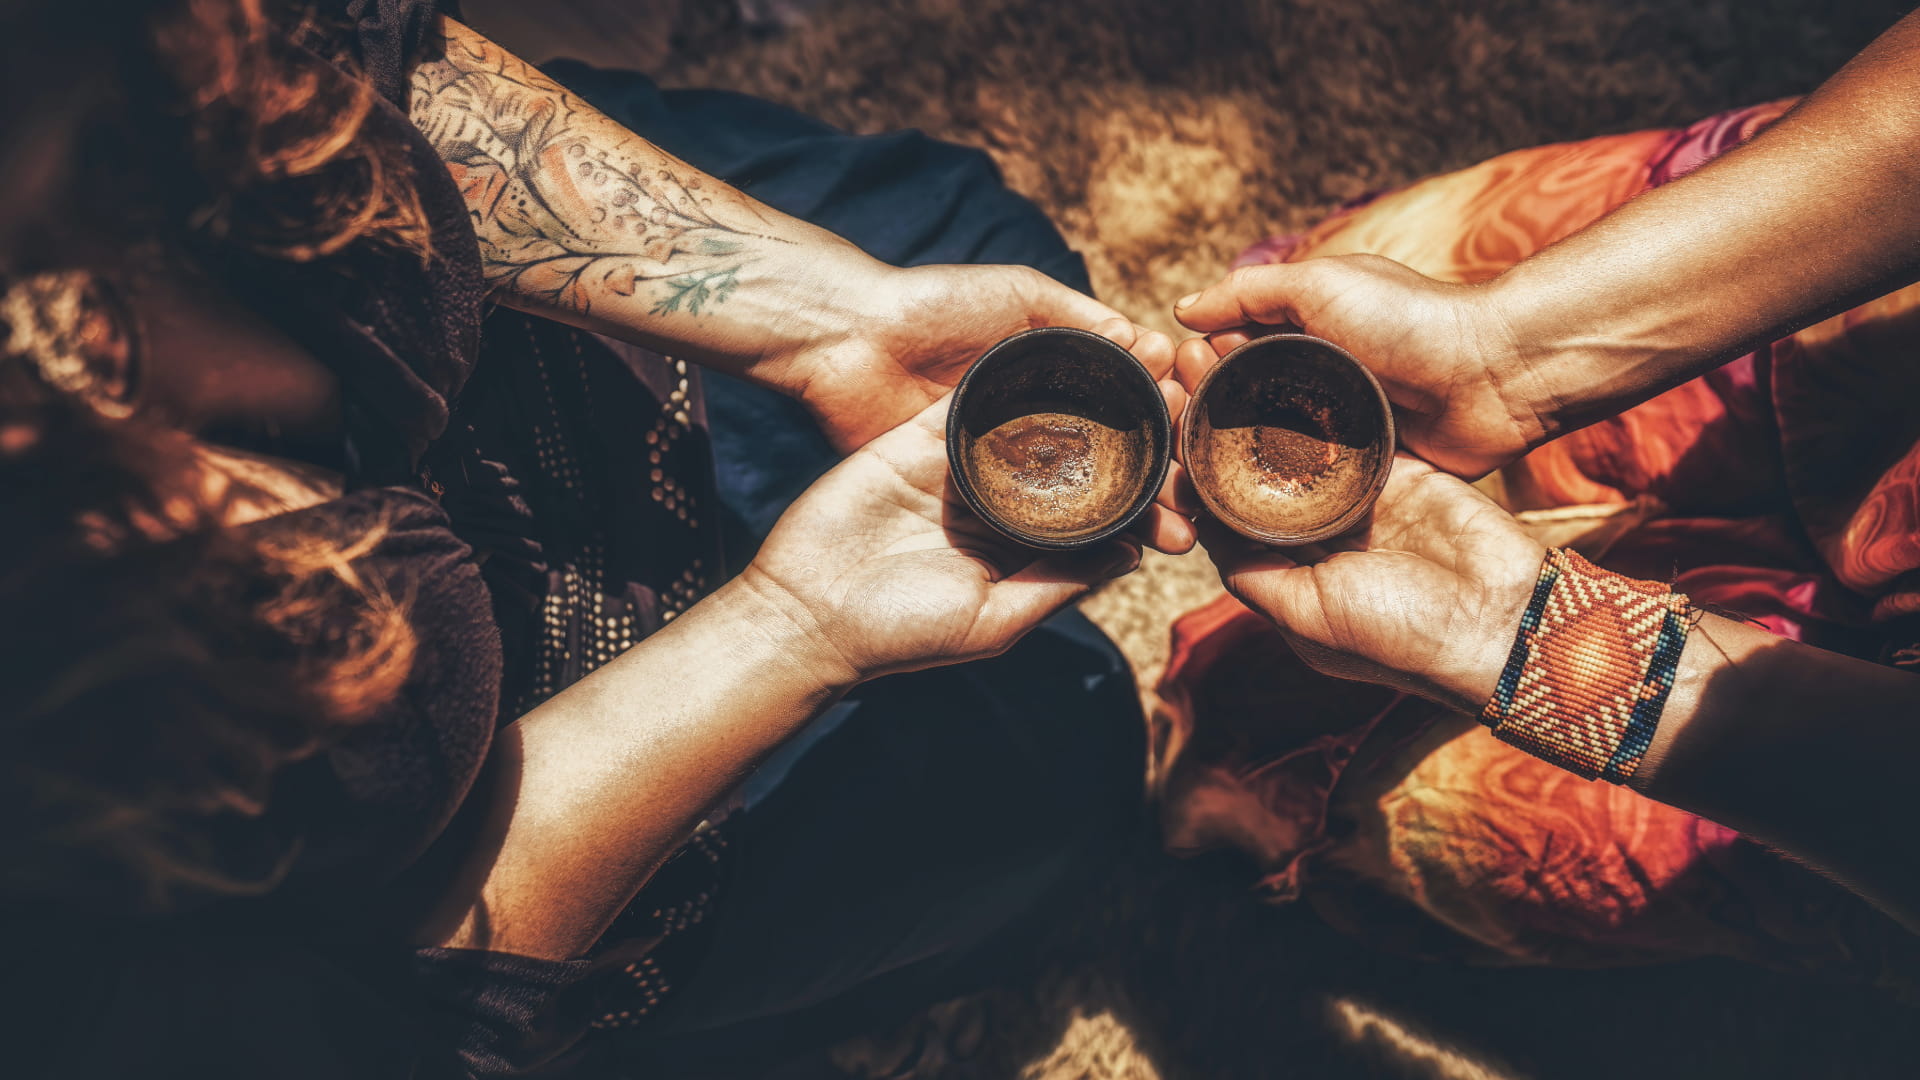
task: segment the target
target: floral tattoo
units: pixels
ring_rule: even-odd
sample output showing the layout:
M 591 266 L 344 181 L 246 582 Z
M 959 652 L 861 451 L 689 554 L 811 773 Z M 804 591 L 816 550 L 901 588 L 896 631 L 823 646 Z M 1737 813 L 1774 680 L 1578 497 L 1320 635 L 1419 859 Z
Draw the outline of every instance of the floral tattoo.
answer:
M 740 284 L 742 271 L 765 244 L 791 242 L 750 230 L 760 217 L 749 202 L 627 131 L 536 70 L 464 27 L 449 22 L 444 57 L 419 64 L 412 79 L 411 118 L 438 150 L 466 197 L 489 284 L 526 300 L 585 315 L 616 298 L 640 298 L 652 316 L 700 315 L 725 302 Z

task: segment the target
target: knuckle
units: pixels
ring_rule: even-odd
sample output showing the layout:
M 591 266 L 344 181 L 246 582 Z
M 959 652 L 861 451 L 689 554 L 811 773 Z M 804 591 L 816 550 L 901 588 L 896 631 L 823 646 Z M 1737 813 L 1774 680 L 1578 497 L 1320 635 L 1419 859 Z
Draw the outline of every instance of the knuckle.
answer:
M 1232 269 L 1227 278 L 1227 284 L 1236 291 L 1249 289 L 1257 287 L 1268 275 L 1262 272 L 1268 268 L 1264 266 L 1243 266 Z

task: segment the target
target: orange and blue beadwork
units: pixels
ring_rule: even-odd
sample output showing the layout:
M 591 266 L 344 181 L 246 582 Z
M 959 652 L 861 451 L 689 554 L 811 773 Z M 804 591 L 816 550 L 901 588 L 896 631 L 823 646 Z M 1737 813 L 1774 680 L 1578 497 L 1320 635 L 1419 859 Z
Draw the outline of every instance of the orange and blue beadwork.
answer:
M 1632 777 L 1648 750 L 1673 684 L 1691 621 L 1688 598 L 1659 583 L 1636 580 L 1598 568 L 1573 551 L 1550 548 L 1497 688 L 1480 717 L 1498 738 L 1585 778 L 1623 783 Z

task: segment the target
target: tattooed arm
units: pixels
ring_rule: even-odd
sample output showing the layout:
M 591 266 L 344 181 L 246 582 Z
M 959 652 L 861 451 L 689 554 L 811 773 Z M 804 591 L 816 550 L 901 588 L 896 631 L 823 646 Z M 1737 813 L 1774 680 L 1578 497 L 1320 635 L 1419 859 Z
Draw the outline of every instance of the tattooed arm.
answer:
M 413 74 L 411 116 L 444 158 L 467 198 L 489 281 L 499 302 L 688 357 L 771 386 L 805 401 L 837 444 L 848 450 L 909 417 L 946 392 L 972 359 L 1001 336 L 1036 325 L 1071 325 L 1099 331 L 1134 349 L 1157 375 L 1171 368 L 1172 347 L 1166 336 L 1140 329 L 1111 309 L 1025 268 L 952 266 L 899 270 L 873 259 L 837 236 L 773 210 L 660 150 L 479 34 L 449 18 L 443 57 L 422 62 Z
M 419 64 L 412 81 L 412 118 L 442 156 L 466 195 L 489 283 L 500 302 L 651 344 L 692 350 L 723 361 L 764 357 L 787 339 L 840 330 L 854 314 L 840 296 L 885 268 L 837 237 L 762 206 L 632 134 L 535 69 L 468 28 L 448 19 L 444 57 Z

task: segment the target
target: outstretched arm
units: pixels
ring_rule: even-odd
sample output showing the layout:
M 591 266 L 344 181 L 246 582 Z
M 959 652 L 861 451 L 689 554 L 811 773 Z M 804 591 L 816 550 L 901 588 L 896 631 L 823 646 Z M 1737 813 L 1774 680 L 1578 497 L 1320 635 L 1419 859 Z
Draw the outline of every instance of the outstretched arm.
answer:
M 466 195 L 487 276 L 500 302 L 719 367 L 795 396 L 808 405 L 840 448 L 849 449 L 907 419 L 949 390 L 967 364 L 1000 337 L 1035 325 L 1071 325 L 1100 332 L 1135 350 L 1158 376 L 1171 369 L 1172 345 L 1164 336 L 1145 331 L 1106 306 L 1023 267 L 947 266 L 902 270 L 881 263 L 829 232 L 773 210 L 640 138 L 490 40 L 447 19 L 443 55 L 418 64 L 412 80 L 411 118 L 437 149 Z
M 583 953 L 714 804 L 772 750 L 842 693 L 873 677 L 996 655 L 1098 582 L 1137 567 L 1141 541 L 1119 538 L 1088 551 L 1047 555 L 1010 543 L 966 510 L 947 482 L 943 403 L 861 448 L 815 484 L 789 509 L 745 571 L 653 636 L 500 732 L 477 800 L 489 813 L 418 940 L 559 959 Z
M 691 348 L 713 358 L 767 366 L 783 358 L 775 345 L 801 341 L 822 330 L 843 330 L 866 283 L 884 268 L 832 234 L 772 211 L 634 135 L 537 70 L 470 29 L 448 19 L 443 56 L 419 63 L 412 78 L 412 118 L 443 158 L 467 199 L 488 282 L 501 302 L 662 347 Z
M 1177 317 L 1224 348 L 1244 339 L 1242 324 L 1289 322 L 1346 346 L 1379 376 L 1403 412 L 1407 446 L 1444 468 L 1469 476 L 1487 472 L 1550 438 L 1623 411 L 1742 352 L 1920 277 L 1920 13 L 1896 25 L 1772 127 L 1689 175 L 1645 194 L 1481 286 L 1436 282 L 1386 259 L 1358 254 L 1244 269 L 1176 307 Z M 1182 348 L 1182 367 L 1205 368 L 1215 351 L 1198 342 Z
M 1511 383 L 1541 420 L 1543 439 L 1609 416 L 1766 342 L 1920 277 L 1920 15 L 1909 15 L 1766 131 L 1684 178 L 1637 198 L 1580 233 L 1516 266 L 1493 287 L 1519 350 Z

